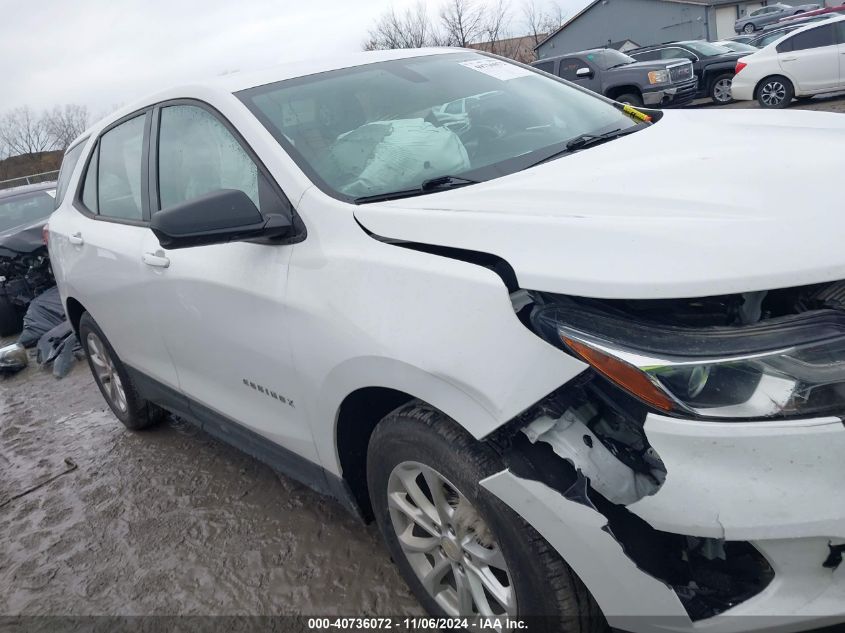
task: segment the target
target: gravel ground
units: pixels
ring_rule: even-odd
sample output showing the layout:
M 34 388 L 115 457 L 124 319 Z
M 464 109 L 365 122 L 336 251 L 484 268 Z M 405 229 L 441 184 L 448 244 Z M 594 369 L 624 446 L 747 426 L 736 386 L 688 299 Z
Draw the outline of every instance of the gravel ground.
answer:
M 107 408 L 83 360 L 61 381 L 32 362 L 27 369 L 0 382 L 0 615 L 282 615 L 286 614 L 383 615 L 422 614 L 421 609 L 394 569 L 375 528 L 362 526 L 340 507 L 288 478 L 281 478 L 259 462 L 176 419 L 140 434 L 126 430 Z M 24 497 L 12 498 L 52 477 L 57 477 Z
M 833 112 L 845 113 L 845 93 L 836 93 L 830 96 L 816 97 L 806 102 L 799 102 L 795 101 L 787 110 L 811 110 Z M 713 106 L 711 100 L 699 102 L 692 107 L 721 109 L 722 108 L 737 108 L 760 109 L 759 104 L 755 101 L 750 101 L 734 102 L 725 106 Z
M 61 382 L 32 362 L 25 371 L 0 382 L 0 615 L 387 615 L 423 613 L 394 569 L 373 526 L 363 527 L 332 502 L 175 418 L 150 431 L 135 433 L 125 430 L 107 408 L 83 361 Z M 844 95 L 795 105 L 791 108 L 845 112 Z M 731 103 L 727 108 L 757 108 L 756 102 Z M 42 482 L 38 489 L 14 498 Z

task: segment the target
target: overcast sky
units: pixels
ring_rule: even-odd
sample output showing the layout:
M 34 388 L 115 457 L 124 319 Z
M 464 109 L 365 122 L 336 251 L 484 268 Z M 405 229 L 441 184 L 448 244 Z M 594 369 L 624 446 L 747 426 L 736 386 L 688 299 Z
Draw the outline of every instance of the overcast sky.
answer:
M 60 104 L 75 103 L 86 105 L 96 118 L 151 91 L 228 71 L 257 69 L 289 60 L 324 56 L 359 50 L 373 21 L 392 5 L 398 9 L 414 4 L 413 0 L 85 0 L 0 0 L 0 113 L 25 104 L 39 110 Z M 587 0 L 537 0 L 538 5 L 558 3 L 569 16 L 586 4 Z M 511 31 L 522 31 L 521 0 L 513 0 Z M 439 1 L 430 0 L 431 15 L 435 17 Z

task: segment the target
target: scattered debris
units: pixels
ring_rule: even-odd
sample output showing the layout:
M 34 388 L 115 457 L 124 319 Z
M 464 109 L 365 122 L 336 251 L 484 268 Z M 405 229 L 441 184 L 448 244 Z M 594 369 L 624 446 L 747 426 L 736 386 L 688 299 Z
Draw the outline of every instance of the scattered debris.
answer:
M 0 348 L 0 373 L 13 373 L 24 369 L 28 364 L 28 356 L 25 348 L 17 342 Z

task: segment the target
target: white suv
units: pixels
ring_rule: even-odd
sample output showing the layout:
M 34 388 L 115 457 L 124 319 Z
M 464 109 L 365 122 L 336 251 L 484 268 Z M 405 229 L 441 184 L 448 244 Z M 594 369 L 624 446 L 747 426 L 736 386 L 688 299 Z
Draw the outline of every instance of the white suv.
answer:
M 788 156 L 818 156 L 845 141 L 845 117 L 815 113 L 779 114 L 757 120 L 752 112 L 640 112 L 518 64 L 462 49 L 370 53 L 220 78 L 152 96 L 95 125 L 67 152 L 60 180 L 69 183 L 49 224 L 49 247 L 60 291 L 100 389 L 114 413 L 129 429 L 143 429 L 170 410 L 332 497 L 366 520 L 376 519 L 394 560 L 423 605 L 434 615 L 531 615 L 533 631 L 588 631 L 611 625 L 637 631 L 726 631 L 805 626 L 845 615 L 845 259 L 837 161 L 794 162 Z M 455 100 L 492 93 L 471 110 L 459 135 L 431 114 Z

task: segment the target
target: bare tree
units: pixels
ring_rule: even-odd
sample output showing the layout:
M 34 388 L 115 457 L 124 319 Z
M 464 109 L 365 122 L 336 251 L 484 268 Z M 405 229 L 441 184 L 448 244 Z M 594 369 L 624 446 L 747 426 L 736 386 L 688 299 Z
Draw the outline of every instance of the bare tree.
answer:
M 537 0 L 524 0 L 522 10 L 524 21 L 528 30 L 528 34 L 533 40 L 535 48 L 548 35 L 559 29 L 565 22 L 566 16 L 559 4 L 554 3 L 551 9 L 545 9 L 537 4 Z
M 485 32 L 485 7 L 474 3 L 473 0 L 448 0 L 441 8 L 440 17 L 443 30 L 443 45 L 466 47 L 470 44 L 476 42 Z
M 52 149 L 54 143 L 47 126 L 46 117 L 36 115 L 27 105 L 7 112 L 0 120 L 0 138 L 10 156 L 40 153 Z
M 49 136 L 52 140 L 55 149 L 63 150 L 67 148 L 74 139 L 84 132 L 88 125 L 89 115 L 87 107 L 74 104 L 68 104 L 62 107 L 56 106 L 50 111 L 45 114 L 45 122 Z
M 508 39 L 507 29 L 510 19 L 508 7 L 505 3 L 505 0 L 496 0 L 495 4 L 485 11 L 485 18 L 482 27 L 483 34 L 486 41 L 489 42 L 489 51 L 496 54 L 510 57 L 512 52 L 502 45 L 501 40 Z
M 438 40 L 431 24 L 425 3 L 421 1 L 400 15 L 392 7 L 380 17 L 369 31 L 368 37 L 363 46 L 364 50 L 416 48 L 437 44 Z

